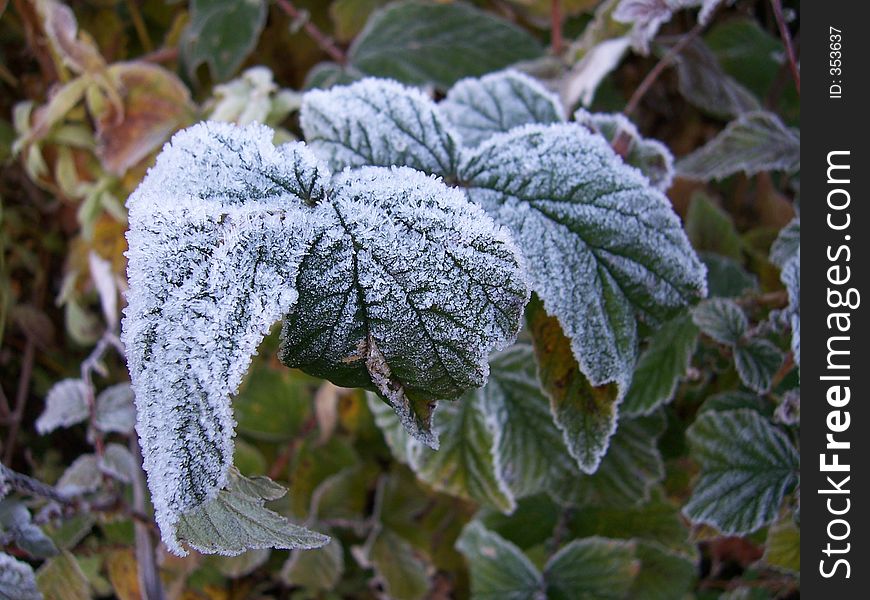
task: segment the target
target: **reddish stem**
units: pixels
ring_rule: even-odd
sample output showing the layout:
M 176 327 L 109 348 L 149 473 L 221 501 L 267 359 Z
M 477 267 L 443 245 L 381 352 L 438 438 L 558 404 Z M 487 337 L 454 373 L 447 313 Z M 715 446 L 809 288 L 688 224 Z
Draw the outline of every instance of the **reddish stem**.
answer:
M 561 0 L 551 0 L 551 39 L 552 53 L 556 55 L 561 54 L 564 48 L 564 43 L 562 27 L 563 27 L 563 17 Z
M 302 27 L 306 32 L 325 53 L 334 61 L 342 65 L 346 63 L 346 57 L 343 51 L 338 47 L 333 39 L 324 33 L 309 19 L 289 0 L 275 0 L 278 7 L 294 20 L 304 19 Z
M 773 9 L 776 22 L 782 39 L 784 43 L 788 59 L 789 66 L 795 83 L 798 94 L 800 94 L 800 74 L 794 48 L 790 34 L 784 18 L 781 0 L 771 0 L 771 4 Z

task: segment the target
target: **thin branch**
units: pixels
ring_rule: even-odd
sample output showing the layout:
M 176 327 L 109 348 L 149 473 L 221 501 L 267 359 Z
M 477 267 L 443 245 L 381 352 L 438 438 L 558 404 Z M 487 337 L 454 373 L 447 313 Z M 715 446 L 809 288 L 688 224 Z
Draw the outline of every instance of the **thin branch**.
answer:
M 627 115 L 631 115 L 638 107 L 639 103 L 665 69 L 703 30 L 704 26 L 698 23 L 672 47 L 660 60 L 647 75 L 632 95 L 623 112 Z
M 144 597 L 150 600 L 163 600 L 165 596 L 157 569 L 153 542 L 149 524 L 137 521 L 134 523 L 135 543 L 135 549 L 140 587 L 145 592 Z M 141 453 L 136 435 L 130 436 L 129 448 L 137 462 L 137 469 L 131 474 L 133 497 L 133 510 L 145 514 L 145 486 L 141 462 Z
M 9 430 L 7 436 L 4 454 L 4 462 L 10 463 L 12 459 L 17 438 L 30 390 L 31 377 L 35 358 L 35 342 L 32 336 L 27 335 L 16 397 L 15 406 L 11 415 L 11 421 Z
M 164 47 L 148 53 L 140 57 L 139 60 L 146 62 L 158 64 L 172 62 L 178 59 L 179 53 L 179 49 L 176 47 Z
M 143 48 L 147 52 L 151 52 L 153 49 L 153 44 L 148 33 L 144 20 L 137 4 L 137 0 L 125 0 L 126 5 L 130 14 L 137 36 Z
M 561 0 L 551 0 L 551 8 L 550 12 L 551 22 L 551 48 L 554 55 L 560 55 L 564 49 L 563 26 L 563 16 Z
M 781 0 L 771 0 L 771 4 L 773 8 L 775 19 L 786 50 L 789 66 L 794 80 L 798 94 L 800 94 L 800 74 L 793 44 L 787 25 L 784 18 Z
M 347 60 L 345 54 L 337 45 L 333 39 L 324 33 L 301 11 L 289 0 L 275 0 L 279 8 L 295 21 L 302 21 L 302 27 L 306 32 L 325 53 L 334 61 L 342 65 L 346 64 Z
M 11 489 L 25 495 L 37 496 L 55 501 L 63 505 L 71 505 L 75 503 L 75 500 L 63 494 L 53 487 L 27 475 L 19 473 L 0 463 L 0 481 L 6 486 Z

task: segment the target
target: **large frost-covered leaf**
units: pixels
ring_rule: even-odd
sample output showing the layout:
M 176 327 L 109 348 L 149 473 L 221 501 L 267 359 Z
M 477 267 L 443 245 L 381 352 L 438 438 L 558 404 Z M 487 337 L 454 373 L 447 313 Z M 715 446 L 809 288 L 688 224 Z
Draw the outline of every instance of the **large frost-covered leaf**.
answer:
M 544 578 L 546 583 L 547 597 L 557 600 L 620 600 L 625 598 L 635 578 L 640 570 L 640 563 L 635 557 L 635 544 L 631 542 L 594 537 L 571 541 L 550 558 L 544 569 Z
M 582 372 L 595 387 L 615 381 L 623 394 L 633 371 L 636 348 L 636 316 L 664 319 L 705 293 L 705 271 L 690 245 L 666 197 L 650 186 L 646 178 L 634 169 L 625 166 L 602 138 L 575 124 L 529 125 L 493 137 L 468 155 L 460 170 L 460 179 L 467 186 L 470 197 L 500 222 L 510 227 L 529 264 L 529 278 L 533 290 L 542 298 L 546 311 L 559 319 Z
M 699 331 L 689 315 L 683 314 L 667 322 L 653 334 L 649 345 L 640 356 L 630 389 L 620 407 L 620 414 L 625 415 L 647 415 L 672 399 L 678 382 L 688 369 L 697 344 Z
M 542 575 L 527 557 L 513 544 L 495 533 L 488 530 L 478 521 L 473 521 L 465 526 L 455 546 L 465 557 L 469 565 L 472 598 L 485 599 L 522 600 L 539 600 L 544 598 L 544 584 Z
M 42 600 L 43 597 L 37 587 L 33 569 L 26 563 L 18 560 L 7 554 L 0 552 L 0 600 Z
M 435 105 L 421 91 L 405 87 L 393 81 L 374 79 L 366 79 L 351 85 L 311 91 L 305 95 L 300 115 L 300 122 L 307 141 L 314 150 L 326 158 L 334 169 L 362 166 L 405 166 L 450 178 L 455 173 L 459 143 L 448 122 L 436 109 Z
M 705 145 L 682 159 L 676 165 L 678 176 L 705 181 L 724 178 L 741 171 L 748 175 L 770 170 L 795 171 L 800 166 L 800 137 L 798 132 L 784 125 L 777 115 L 762 110 L 743 114 Z
M 228 474 L 228 485 L 219 491 L 215 498 L 183 514 L 177 524 L 177 539 L 204 553 L 216 553 L 232 556 L 238 555 L 250 549 L 269 548 L 292 549 L 308 549 L 321 547 L 330 541 L 328 537 L 292 524 L 282 516 L 264 507 L 265 502 L 281 498 L 287 492 L 284 488 L 265 477 L 246 478 L 231 468 Z
M 643 138 L 634 124 L 621 113 L 593 113 L 580 109 L 574 115 L 576 121 L 603 136 L 627 164 L 639 169 L 650 181 L 653 186 L 662 191 L 666 191 L 672 183 L 674 172 L 672 154 L 664 144 L 655 140 Z
M 89 412 L 87 402 L 88 386 L 80 379 L 64 379 L 51 387 L 45 399 L 45 409 L 35 423 L 37 431 L 42 435 L 61 427 L 67 427 L 81 422 L 88 418 Z
M 372 167 L 344 173 L 336 178 L 330 202 L 319 207 L 324 219 L 332 219 L 331 227 L 315 240 L 298 273 L 299 301 L 284 321 L 281 355 L 285 364 L 348 387 L 362 387 L 379 392 L 399 415 L 408 431 L 433 448 L 438 441 L 429 428 L 435 400 L 454 400 L 470 388 L 483 386 L 488 372 L 487 356 L 491 350 L 503 348 L 514 340 L 528 295 L 518 253 L 506 232 L 459 192 L 428 176 L 407 168 L 388 169 Z
M 775 519 L 784 496 L 797 484 L 799 475 L 799 455 L 789 439 L 755 411 L 746 409 L 723 412 L 704 412 L 686 432 L 692 455 L 701 465 L 701 475 L 695 485 L 693 494 L 682 511 L 693 521 L 713 525 L 725 534 L 742 534 L 752 532 Z
M 160 154 L 155 165 L 128 201 L 130 217 L 128 272 L 130 284 L 123 334 L 138 413 L 138 430 L 157 520 L 166 544 L 181 553 L 173 529 L 181 514 L 213 500 L 225 483 L 233 453 L 230 396 L 235 393 L 264 334 L 297 300 L 295 280 L 299 265 L 314 234 L 326 225 L 318 213 L 306 208 L 324 198 L 328 172 L 301 144 L 273 147 L 271 130 L 258 126 L 239 128 L 227 124 L 201 123 L 176 135 Z
M 436 3 L 414 0 L 393 3 L 372 16 L 349 50 L 348 58 L 351 65 L 365 74 L 393 78 L 408 84 L 434 84 L 445 90 L 462 77 L 481 75 L 502 69 L 514 63 L 535 58 L 542 54 L 542 47 L 534 37 L 515 25 L 462 2 Z
M 564 121 L 563 111 L 558 98 L 533 79 L 517 71 L 510 70 L 487 75 L 479 79 L 468 78 L 460 81 L 452 87 L 446 97 L 439 105 L 440 110 L 461 136 L 463 144 L 475 147 L 496 133 L 502 133 L 521 125 L 536 123 L 552 123 Z
M 618 385 L 611 383 L 600 386 L 593 386 L 582 372 L 572 351 L 570 339 L 566 337 L 557 319 L 546 314 L 540 299 L 536 295 L 527 307 L 527 321 L 534 344 L 541 387 L 549 397 L 552 415 L 571 456 L 582 471 L 592 473 L 597 469 L 616 425 L 617 413 Z

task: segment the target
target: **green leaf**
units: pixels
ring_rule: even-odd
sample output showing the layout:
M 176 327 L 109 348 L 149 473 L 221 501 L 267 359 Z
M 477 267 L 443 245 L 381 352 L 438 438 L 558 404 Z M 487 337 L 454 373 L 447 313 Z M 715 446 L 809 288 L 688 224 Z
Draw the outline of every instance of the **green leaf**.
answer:
M 383 584 L 387 597 L 399 600 L 421 600 L 426 597 L 430 589 L 429 574 L 429 567 L 426 561 L 416 553 L 414 549 L 407 541 L 390 531 L 386 529 L 378 535 L 372 546 L 369 558 L 378 578 Z
M 43 596 L 38 588 L 33 570 L 27 563 L 18 560 L 7 554 L 0 552 L 0 600 L 42 600 Z
M 307 142 L 313 150 L 328 160 L 331 167 L 337 171 L 343 168 L 370 165 L 387 167 L 404 166 L 450 178 L 457 169 L 459 142 L 448 121 L 438 112 L 431 100 L 418 90 L 405 87 L 393 81 L 366 79 L 351 85 L 337 87 L 327 90 L 313 90 L 305 94 L 300 115 L 300 123 Z
M 710 197 L 700 192 L 693 195 L 686 217 L 686 231 L 694 249 L 701 251 L 707 251 L 739 261 L 742 261 L 742 249 L 743 243 L 730 215 L 714 203 Z
M 704 181 L 724 178 L 742 171 L 747 175 L 773 170 L 792 172 L 800 167 L 800 133 L 785 126 L 777 115 L 764 111 L 745 113 L 732 122 L 712 140 L 677 163 L 677 173 L 683 177 Z
M 408 2 L 394 3 L 372 15 L 364 29 L 356 39 L 348 52 L 349 63 L 369 75 L 392 78 L 408 84 L 433 84 L 445 90 L 463 77 L 478 76 L 501 69 L 519 61 L 533 59 L 542 55 L 543 49 L 537 40 L 517 26 L 464 3 L 433 3 L 415 0 Z
M 561 511 L 561 507 L 554 502 L 548 494 L 542 493 L 520 499 L 517 503 L 517 508 L 509 515 L 504 514 L 490 509 L 483 509 L 477 512 L 476 517 L 486 528 L 525 550 L 545 543 L 552 535 L 559 522 Z
M 536 295 L 527 307 L 527 319 L 537 358 L 539 376 L 542 388 L 549 397 L 552 415 L 570 454 L 583 472 L 592 473 L 596 471 L 606 451 L 617 420 L 618 386 L 612 383 L 602 386 L 593 386 L 582 372 L 572 351 L 570 341 L 564 333 L 557 319 L 547 315 L 540 300 Z
M 294 550 L 282 568 L 280 574 L 281 579 L 287 586 L 300 586 L 312 591 L 328 591 L 334 589 L 340 580 L 344 572 L 344 550 L 338 539 L 333 538 L 329 543 L 318 549 L 306 550 Z
M 77 495 L 89 493 L 97 490 L 102 483 L 102 475 L 99 469 L 99 461 L 96 455 L 92 454 L 83 454 L 77 458 L 64 472 L 58 481 L 56 485 L 57 490 L 68 495 Z
M 596 473 L 570 476 L 552 489 L 555 498 L 574 504 L 622 507 L 635 506 L 649 500 L 652 487 L 664 477 L 664 467 L 657 443 L 666 428 L 666 421 L 661 413 L 655 413 L 649 416 L 634 418 L 621 418 L 617 429 L 610 441 L 610 445 Z
M 695 39 L 674 56 L 675 65 L 680 93 L 692 104 L 703 112 L 722 118 L 732 117 L 761 108 L 758 99 L 748 90 L 722 70 L 716 56 L 702 40 Z
M 787 515 L 771 526 L 768 531 L 764 554 L 762 561 L 769 566 L 789 572 L 799 574 L 800 570 L 800 529 L 795 523 L 791 515 Z
M 182 35 L 180 46 L 183 59 L 190 77 L 194 79 L 197 68 L 204 63 L 208 64 L 212 77 L 218 81 L 224 81 L 232 77 L 256 45 L 260 34 L 265 24 L 267 13 L 267 2 L 263 0 L 190 0 L 190 20 Z
M 50 600 L 57 598 L 65 600 L 90 600 L 92 596 L 90 586 L 86 577 L 74 556 L 66 550 L 59 555 L 46 561 L 37 573 L 36 582 L 41 593 Z
M 329 542 L 329 537 L 292 524 L 280 515 L 264 507 L 264 502 L 278 499 L 286 493 L 285 489 L 265 477 L 244 478 L 235 469 L 231 469 L 227 486 L 219 491 L 217 497 L 187 512 L 180 517 L 176 530 L 177 539 L 204 553 L 216 553 L 232 556 L 238 555 L 250 549 L 267 548 L 298 549 L 318 548 Z
M 781 268 L 800 250 L 800 217 L 795 217 L 792 221 L 781 230 L 770 249 L 770 261 Z
M 334 35 L 340 42 L 349 42 L 358 34 L 374 10 L 386 4 L 389 0 L 336 0 L 329 5 L 329 13 L 334 25 Z
M 477 392 L 495 429 L 497 442 L 495 451 L 502 478 L 518 498 L 546 490 L 553 481 L 576 472 L 575 462 L 569 453 L 561 432 L 554 421 L 550 400 L 542 390 L 536 372 L 536 360 L 531 348 L 525 344 L 518 344 L 492 358 L 490 378 L 485 387 Z
M 726 534 L 743 534 L 752 532 L 773 520 L 785 495 L 798 483 L 799 455 L 787 437 L 756 412 L 746 409 L 724 412 L 709 411 L 701 414 L 687 432 L 692 455 L 701 465 L 701 474 L 683 511 L 693 522 L 709 524 Z
M 516 546 L 494 533 L 489 531 L 477 520 L 466 525 L 456 544 L 456 548 L 464 555 L 469 566 L 472 598 L 477 599 L 529 600 L 544 598 L 544 582 L 541 574 L 531 562 Z
M 640 356 L 631 386 L 620 407 L 620 413 L 627 416 L 651 414 L 659 407 L 672 400 L 679 380 L 687 371 L 696 348 L 699 331 L 689 315 L 685 314 L 677 317 L 666 323 L 654 333 L 648 347 Z
M 736 303 L 731 300 L 720 298 L 714 298 L 700 303 L 692 312 L 692 319 L 695 325 L 705 334 L 721 344 L 736 345 L 748 329 L 749 325 L 748 319 L 743 311 Z
M 549 559 L 544 570 L 548 600 L 620 600 L 626 597 L 641 567 L 635 556 L 635 545 L 630 542 L 594 537 L 570 542 Z
M 134 403 L 134 395 L 130 384 L 125 382 L 105 388 L 96 398 L 95 421 L 96 428 L 104 433 L 114 432 L 125 434 L 130 434 L 134 431 L 136 415 Z
M 738 374 L 745 385 L 756 392 L 764 393 L 770 390 L 773 379 L 783 362 L 783 354 L 775 345 L 766 339 L 753 338 L 741 342 L 734 347 L 734 359 Z
M 558 124 L 548 126 L 530 125 L 493 137 L 467 156 L 460 170 L 460 178 L 468 187 L 469 197 L 512 231 L 528 262 L 531 287 L 541 298 L 547 313 L 558 318 L 581 370 L 593 387 L 615 382 L 624 395 L 633 373 L 637 341 L 635 317 L 639 315 L 655 320 L 666 319 L 705 293 L 704 268 L 693 252 L 669 201 L 633 168 L 627 167 L 602 138 L 575 124 Z
M 559 99 L 530 77 L 514 70 L 508 70 L 487 75 L 479 79 L 463 79 L 450 89 L 446 97 L 439 105 L 439 109 L 460 135 L 464 145 L 474 147 L 498 133 L 506 132 L 515 127 L 535 123 L 554 123 L 565 121 Z
M 250 574 L 265 564 L 269 559 L 272 550 L 268 548 L 262 548 L 263 549 L 248 550 L 237 556 L 228 556 L 208 557 L 208 561 L 216 566 L 219 572 L 226 577 L 232 579 L 237 579 Z M 319 549 L 309 551 L 314 552 L 319 551 Z
M 238 430 L 255 439 L 271 442 L 280 442 L 289 440 L 295 436 L 311 411 L 310 401 L 313 387 L 306 377 L 297 372 L 292 372 L 280 366 L 272 367 L 265 361 L 256 361 L 233 403 L 234 416 L 238 424 Z
M 609 504 L 598 506 L 583 506 L 581 510 L 573 511 L 569 523 L 569 530 L 574 537 L 583 538 L 593 536 L 624 539 L 636 539 L 659 544 L 682 555 L 693 556 L 697 552 L 695 547 L 689 540 L 689 530 L 676 505 L 666 498 L 660 487 L 652 492 L 650 501 L 640 506 L 616 506 Z
M 656 543 L 644 542 L 637 542 L 636 547 L 637 557 L 641 562 L 640 571 L 634 581 L 628 596 L 631 600 L 670 600 L 687 596 L 693 588 L 697 575 L 698 568 L 691 560 Z
M 759 287 L 758 278 L 744 269 L 741 264 L 733 259 L 710 253 L 700 252 L 699 256 L 707 268 L 707 283 L 710 297 L 723 297 L 734 298 L 749 292 L 757 291 Z
M 773 410 L 772 403 L 753 393 L 749 393 L 740 391 L 726 391 L 711 396 L 706 399 L 699 409 L 699 413 L 710 411 L 722 412 L 745 408 L 753 410 L 764 416 L 769 417 L 773 416 Z
M 316 238 L 302 264 L 296 283 L 300 298 L 286 317 L 282 333 L 281 360 L 287 365 L 347 387 L 361 387 L 378 392 L 396 410 L 407 430 L 433 449 L 439 444 L 430 427 L 435 401 L 456 399 L 469 389 L 484 385 L 488 369 L 487 356 L 491 350 L 503 348 L 514 340 L 528 295 L 518 254 L 506 231 L 498 227 L 477 207 L 469 204 L 461 192 L 409 168 L 365 168 L 336 176 L 330 202 L 319 207 L 325 219 L 332 220 L 330 231 Z

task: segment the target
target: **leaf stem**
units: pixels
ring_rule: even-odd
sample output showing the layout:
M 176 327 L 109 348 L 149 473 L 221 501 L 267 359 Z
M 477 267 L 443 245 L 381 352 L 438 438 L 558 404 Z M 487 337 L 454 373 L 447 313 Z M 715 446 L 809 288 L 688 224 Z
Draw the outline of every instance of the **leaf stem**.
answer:
M 550 13 L 551 21 L 551 47 L 553 55 L 560 55 L 564 49 L 563 26 L 563 16 L 561 0 L 551 0 L 551 9 Z
M 153 44 L 148 33 L 140 10 L 137 4 L 137 0 L 125 0 L 129 12 L 138 38 L 145 52 L 151 52 L 153 49 Z
M 666 53 L 646 76 L 632 95 L 623 112 L 625 115 L 631 115 L 638 107 L 639 103 L 665 69 L 679 54 L 684 49 L 703 31 L 704 26 L 699 23 L 685 35 Z
M 800 94 L 800 74 L 794 48 L 790 34 L 786 23 L 784 17 L 781 0 L 771 0 L 771 4 L 773 9 L 776 22 L 785 47 L 789 65 L 796 87 L 799 96 Z
M 324 33 L 289 0 L 275 0 L 278 7 L 290 17 L 295 20 L 302 20 L 302 27 L 318 46 L 322 50 L 334 61 L 342 65 L 346 65 L 347 59 L 345 53 L 339 48 L 333 39 Z

